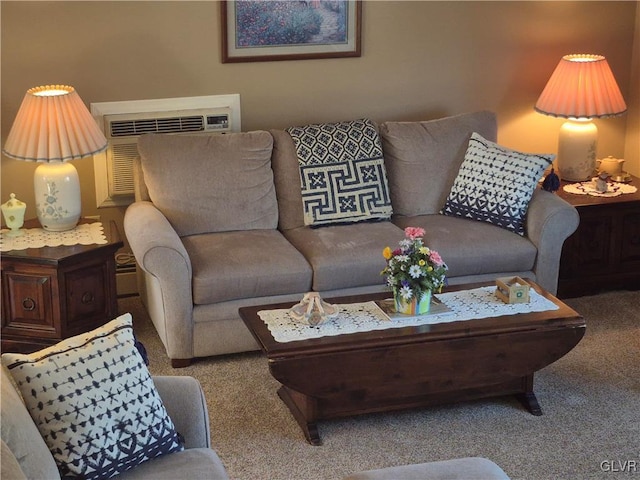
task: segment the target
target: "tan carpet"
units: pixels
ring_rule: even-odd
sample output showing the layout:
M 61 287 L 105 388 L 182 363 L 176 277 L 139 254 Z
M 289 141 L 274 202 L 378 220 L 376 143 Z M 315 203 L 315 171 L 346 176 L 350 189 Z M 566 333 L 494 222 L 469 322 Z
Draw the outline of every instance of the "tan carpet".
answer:
M 185 369 L 172 369 L 157 335 L 138 297 L 119 299 L 120 311 L 133 313 L 136 333 L 149 351 L 152 374 L 192 375 L 201 382 L 206 393 L 211 420 L 212 442 L 232 478 L 237 480 L 336 479 L 361 470 L 469 456 L 485 456 L 499 464 L 512 479 L 542 480 L 573 479 L 610 479 L 640 476 L 640 292 L 612 292 L 595 296 L 572 299 L 566 302 L 586 318 L 588 331 L 580 344 L 566 356 L 537 374 L 534 388 L 545 415 L 533 417 L 513 398 L 509 397 L 397 413 L 379 414 L 321 422 L 319 428 L 324 445 L 316 448 L 308 444 L 293 418 L 275 392 L 279 385 L 269 374 L 266 360 L 259 352 L 200 360 Z M 620 471 L 627 461 L 638 462 L 635 475 Z

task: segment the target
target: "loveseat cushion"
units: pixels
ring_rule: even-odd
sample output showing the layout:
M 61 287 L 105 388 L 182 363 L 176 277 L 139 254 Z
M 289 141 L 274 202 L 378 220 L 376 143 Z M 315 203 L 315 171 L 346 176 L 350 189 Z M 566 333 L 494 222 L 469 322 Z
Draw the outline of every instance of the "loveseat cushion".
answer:
M 293 139 L 298 159 L 301 189 L 305 224 L 316 226 L 389 219 L 392 211 L 381 143 L 376 126 L 368 119 L 334 123 L 324 123 L 293 127 L 286 129 Z
M 157 458 L 144 463 L 133 469 L 123 473 L 116 477 L 119 480 L 174 480 L 178 479 L 199 480 L 225 480 L 229 478 L 221 461 L 215 451 L 207 448 L 186 449 L 186 450 Z
M 276 228 L 278 220 L 277 202 L 271 167 L 272 137 L 268 132 L 257 131 L 222 135 L 166 135 L 158 134 L 141 136 L 138 141 L 143 176 L 151 201 L 166 217 L 180 236 L 212 232 Z
M 346 477 L 342 480 L 460 480 L 510 480 L 505 472 L 496 464 L 488 459 L 480 457 L 467 457 L 463 458 L 392 467 L 361 472 Z
M 16 458 L 25 476 L 30 479 L 49 479 L 54 480 L 60 478 L 59 472 L 52 456 L 23 402 L 21 395 L 14 385 L 10 372 L 3 365 L 0 379 L 1 385 L 1 391 L 0 395 L 1 401 L 1 435 L 8 448 Z M 1 478 L 5 479 L 4 470 L 5 466 L 3 454 L 3 474 Z
M 130 314 L 125 314 L 92 331 L 66 339 L 55 345 L 29 355 L 9 353 L 2 354 L 2 363 L 7 367 L 21 392 L 33 421 L 44 439 L 63 477 L 81 477 L 85 479 L 106 479 L 136 466 L 154 457 L 182 450 L 183 446 L 167 413 L 142 358 L 135 345 Z
M 519 152 L 502 146 L 486 139 L 479 134 L 474 132 L 471 137 L 463 162 L 442 210 L 443 215 L 457 216 L 490 223 L 522 235 L 524 234 L 524 219 L 534 190 L 545 169 L 551 164 L 556 155 L 551 154 L 536 154 Z
M 442 207 L 463 161 L 472 132 L 479 132 L 486 138 L 495 141 L 497 136 L 497 124 L 495 114 L 484 111 L 453 116 L 429 121 L 413 122 L 386 122 L 380 125 L 380 131 L 394 214 L 404 216 L 423 215 L 437 213 Z
M 325 291 L 345 288 L 385 284 L 384 279 L 380 274 L 385 265 L 385 261 L 382 252 L 385 246 L 397 244 L 404 236 L 404 232 L 390 222 L 383 222 L 330 226 L 319 228 L 302 227 L 285 231 L 284 235 L 304 256 L 313 268 L 313 291 Z
M 278 230 L 252 230 L 241 232 L 224 232 L 190 236 L 181 238 L 191 260 L 193 272 L 192 288 L 194 304 L 208 304 L 237 299 L 306 292 L 311 286 L 312 272 L 309 264 L 298 250 L 289 243 Z
M 0 478 L 7 480 L 27 480 L 27 479 L 16 457 L 5 442 L 1 440 L 0 476 Z
M 435 214 L 411 217 L 397 217 L 393 222 L 400 227 L 405 228 L 409 226 L 420 227 L 425 229 L 424 244 L 438 252 L 449 268 L 447 277 L 453 277 L 494 273 L 532 271 L 537 253 L 536 247 L 526 238 L 502 228 L 483 222 Z

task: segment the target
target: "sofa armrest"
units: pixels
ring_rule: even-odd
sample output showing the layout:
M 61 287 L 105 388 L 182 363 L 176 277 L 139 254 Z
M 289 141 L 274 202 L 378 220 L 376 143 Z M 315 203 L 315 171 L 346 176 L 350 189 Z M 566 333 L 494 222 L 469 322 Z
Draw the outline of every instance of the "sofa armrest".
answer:
M 165 216 L 151 203 L 151 202 L 144 201 L 133 203 L 127 208 L 124 219 L 125 234 L 139 267 L 158 282 L 160 295 L 153 300 L 162 304 L 153 307 L 146 305 L 151 310 L 163 312 L 158 318 L 153 318 L 154 323 L 171 359 L 189 359 L 193 357 L 193 328 L 192 314 L 193 310 L 192 291 L 192 268 L 189 256 L 181 240 Z
M 537 188 L 534 193 L 529 206 L 526 221 L 527 237 L 534 243 L 538 252 L 534 268 L 538 284 L 551 293 L 555 295 L 557 290 L 560 259 L 563 243 L 577 228 L 579 224 L 579 215 L 576 209 L 557 195 Z
M 195 378 L 187 376 L 154 376 L 153 380 L 168 413 L 175 425 L 177 432 L 185 438 L 185 448 L 210 448 L 210 430 L 207 406 L 203 391 L 200 384 Z

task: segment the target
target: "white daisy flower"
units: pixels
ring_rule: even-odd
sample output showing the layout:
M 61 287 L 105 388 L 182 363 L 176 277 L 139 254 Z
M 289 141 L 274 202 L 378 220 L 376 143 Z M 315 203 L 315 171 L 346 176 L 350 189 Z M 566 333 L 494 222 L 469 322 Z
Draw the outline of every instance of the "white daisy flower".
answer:
M 409 270 L 409 273 L 412 278 L 416 279 L 420 277 L 422 273 L 422 270 L 420 266 L 418 265 L 412 265 Z
M 407 300 L 411 299 L 413 295 L 412 290 L 407 286 L 405 286 L 400 289 L 400 295 L 406 300 Z

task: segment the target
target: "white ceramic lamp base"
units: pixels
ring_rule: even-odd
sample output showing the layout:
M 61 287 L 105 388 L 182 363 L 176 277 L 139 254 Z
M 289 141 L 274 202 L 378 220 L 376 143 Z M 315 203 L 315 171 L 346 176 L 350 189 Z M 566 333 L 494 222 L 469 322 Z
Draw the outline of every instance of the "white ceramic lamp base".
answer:
M 70 162 L 52 162 L 40 164 L 36 169 L 34 176 L 34 188 L 35 192 L 37 216 L 43 228 L 49 231 L 64 231 L 72 229 L 76 226 L 81 214 L 81 199 L 79 177 L 76 169 Z
M 562 180 L 578 182 L 589 180 L 593 177 L 596 166 L 597 128 L 589 119 L 571 119 L 562 124 L 560 131 L 557 160 L 557 166 L 559 171 L 559 175 Z

